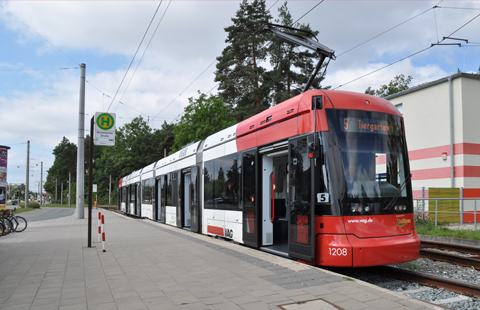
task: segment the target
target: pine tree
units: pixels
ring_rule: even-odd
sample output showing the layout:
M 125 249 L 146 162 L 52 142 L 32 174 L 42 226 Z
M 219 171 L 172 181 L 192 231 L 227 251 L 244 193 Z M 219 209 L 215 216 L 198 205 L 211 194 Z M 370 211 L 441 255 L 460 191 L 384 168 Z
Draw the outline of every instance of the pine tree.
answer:
M 226 41 L 229 45 L 222 51 L 222 55 L 218 57 L 217 69 L 215 73 L 215 81 L 220 82 L 219 88 L 220 94 L 226 103 L 230 104 L 234 109 L 236 120 L 240 121 L 269 107 L 268 96 L 268 89 L 264 84 L 264 76 L 266 69 L 260 65 L 266 61 L 268 53 L 267 47 L 270 41 L 270 34 L 260 31 L 263 25 L 267 23 L 271 20 L 271 16 L 266 10 L 265 1 L 256 0 L 252 2 L 251 1 L 243 0 L 234 18 L 232 18 L 233 25 L 225 28 L 225 30 L 228 34 Z
M 304 50 L 293 43 L 277 37 L 273 37 L 273 42 L 269 48 L 270 60 L 273 70 L 268 73 L 269 77 L 271 92 L 271 98 L 274 103 L 279 103 L 301 93 L 309 78 L 319 58 L 317 54 L 308 50 Z M 274 21 L 283 26 L 301 29 L 317 35 L 319 31 L 313 31 L 308 24 L 294 23 L 286 2 L 278 9 L 280 18 Z M 325 78 L 319 74 L 314 80 L 311 87 L 316 88 L 321 88 L 320 82 Z M 290 34 L 305 35 L 304 32 L 286 30 Z

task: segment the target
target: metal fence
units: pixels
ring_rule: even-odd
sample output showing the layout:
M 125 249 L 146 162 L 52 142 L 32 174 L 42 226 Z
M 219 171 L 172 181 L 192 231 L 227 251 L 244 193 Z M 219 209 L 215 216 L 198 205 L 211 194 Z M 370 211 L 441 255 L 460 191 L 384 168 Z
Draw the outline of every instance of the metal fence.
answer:
M 477 201 L 480 201 L 480 198 L 426 198 L 414 199 L 414 212 L 417 217 L 423 219 L 430 219 L 433 214 L 435 222 L 435 226 L 437 229 L 438 221 L 438 214 L 459 214 L 459 224 L 465 224 L 469 223 L 473 224 L 473 230 L 476 231 L 477 229 L 477 216 L 478 212 L 477 207 Z M 439 211 L 438 209 L 439 201 L 446 201 L 444 200 L 455 201 L 459 200 L 459 211 Z M 466 217 L 470 218 L 473 214 L 473 221 L 464 222 Z M 468 209 L 472 209 L 473 204 L 473 211 L 465 211 L 465 207 L 468 206 Z

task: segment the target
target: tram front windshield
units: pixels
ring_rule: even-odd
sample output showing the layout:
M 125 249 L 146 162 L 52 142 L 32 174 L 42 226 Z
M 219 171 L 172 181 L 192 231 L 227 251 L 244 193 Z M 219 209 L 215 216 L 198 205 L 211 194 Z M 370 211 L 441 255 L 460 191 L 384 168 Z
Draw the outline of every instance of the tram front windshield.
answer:
M 343 215 L 374 214 L 385 214 L 409 212 L 411 208 L 411 204 L 407 198 L 409 173 L 405 154 L 406 150 L 401 119 L 399 116 L 387 114 L 354 110 L 341 110 L 333 109 L 327 111 L 328 122 L 338 138 L 337 142 L 339 146 L 338 154 L 334 154 L 337 160 L 341 160 L 341 165 L 343 169 L 343 177 L 338 178 L 343 188 L 342 209 Z

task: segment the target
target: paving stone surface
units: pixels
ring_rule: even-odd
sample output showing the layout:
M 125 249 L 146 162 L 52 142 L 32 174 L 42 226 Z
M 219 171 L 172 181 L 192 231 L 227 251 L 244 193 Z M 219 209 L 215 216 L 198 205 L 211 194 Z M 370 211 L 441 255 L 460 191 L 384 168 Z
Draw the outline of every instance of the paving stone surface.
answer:
M 106 252 L 102 252 L 102 243 L 98 241 L 96 222 L 98 210 L 92 210 L 92 248 L 87 248 L 87 219 L 77 219 L 75 214 L 47 220 L 31 221 L 24 232 L 0 237 L 0 309 L 63 309 L 121 309 L 132 310 L 139 309 L 281 309 L 281 305 L 290 305 L 291 309 L 305 309 L 320 302 L 305 303 L 314 300 L 320 300 L 343 309 L 441 309 L 435 306 L 392 293 L 357 280 L 349 281 L 334 273 L 232 243 L 147 220 L 130 218 L 113 212 L 101 210 L 105 216 Z

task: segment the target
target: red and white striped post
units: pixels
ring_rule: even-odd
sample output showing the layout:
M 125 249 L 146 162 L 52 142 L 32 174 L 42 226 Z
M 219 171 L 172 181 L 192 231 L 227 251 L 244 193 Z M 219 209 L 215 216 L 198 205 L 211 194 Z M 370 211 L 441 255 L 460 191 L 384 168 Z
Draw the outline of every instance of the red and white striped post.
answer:
M 101 229 L 101 212 L 98 212 L 98 242 L 102 241 L 101 240 L 101 232 L 102 234 Z
M 101 218 L 101 222 L 102 238 L 102 244 L 103 252 L 106 252 L 105 247 L 105 240 L 104 223 L 104 215 L 102 215 Z

